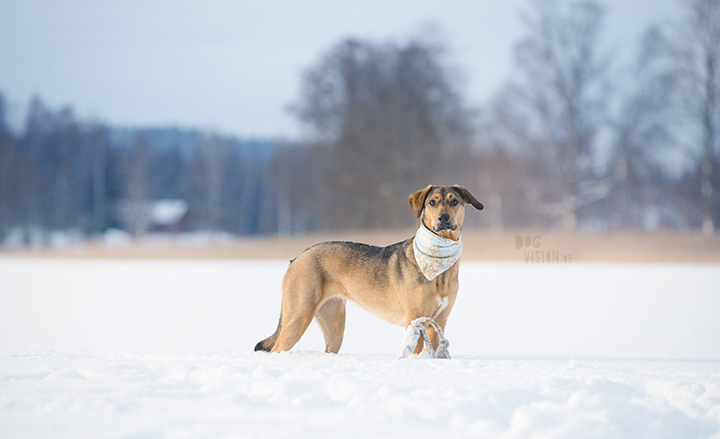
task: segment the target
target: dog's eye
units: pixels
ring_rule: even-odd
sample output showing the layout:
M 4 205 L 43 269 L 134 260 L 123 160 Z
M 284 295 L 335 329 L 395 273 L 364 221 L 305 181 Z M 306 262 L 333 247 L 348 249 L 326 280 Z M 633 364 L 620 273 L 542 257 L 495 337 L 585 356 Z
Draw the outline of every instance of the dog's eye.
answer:
M 434 200 L 430 200 L 429 203 L 430 206 L 435 206 L 436 204 L 436 200 L 432 199 Z
M 456 199 L 452 199 L 451 204 L 452 205 L 454 206 L 458 204 L 458 200 Z

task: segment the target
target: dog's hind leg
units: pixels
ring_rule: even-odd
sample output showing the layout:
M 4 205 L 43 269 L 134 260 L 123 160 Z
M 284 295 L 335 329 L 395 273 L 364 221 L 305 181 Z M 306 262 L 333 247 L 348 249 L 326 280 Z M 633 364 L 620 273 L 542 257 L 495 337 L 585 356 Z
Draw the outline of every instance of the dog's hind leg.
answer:
M 321 282 L 295 282 L 294 279 L 286 279 L 283 284 L 283 299 L 280 326 L 280 332 L 274 345 L 271 352 L 289 351 L 300 339 L 307 329 L 315 315 L 322 301 L 322 297 Z
M 344 299 L 338 297 L 334 297 L 326 301 L 319 309 L 316 316 L 324 337 L 326 346 L 325 351 L 328 353 L 338 353 L 343 341 L 346 316 L 346 303 Z

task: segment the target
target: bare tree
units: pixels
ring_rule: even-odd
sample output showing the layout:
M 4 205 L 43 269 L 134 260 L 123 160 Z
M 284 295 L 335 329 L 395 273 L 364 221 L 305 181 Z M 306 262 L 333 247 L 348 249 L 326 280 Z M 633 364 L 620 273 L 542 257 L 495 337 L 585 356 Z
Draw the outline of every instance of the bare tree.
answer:
M 676 63 L 672 62 L 672 45 L 664 31 L 658 27 L 652 25 L 641 40 L 639 55 L 634 65 L 627 73 L 630 80 L 625 86 L 628 90 L 613 123 L 617 138 L 611 161 L 612 177 L 614 185 L 611 219 L 613 226 L 652 228 L 658 226 L 655 213 L 660 203 L 674 202 L 663 189 L 663 180 L 669 180 L 667 168 L 669 157 L 677 158 L 683 152 L 678 146 L 678 134 L 682 129 L 678 108 L 682 98 L 681 87 L 682 75 Z
M 337 45 L 304 74 L 299 101 L 293 108 L 296 113 L 311 129 L 320 148 L 316 153 L 328 156 L 327 181 L 320 190 L 327 195 L 325 212 L 331 217 L 327 225 L 332 228 L 398 227 L 409 223 L 406 209 L 399 209 L 394 201 L 442 176 L 448 162 L 453 160 L 452 155 L 466 150 L 470 142 L 470 114 L 459 97 L 452 72 L 442 61 L 443 50 L 439 44 L 416 41 L 400 46 L 390 43 L 380 45 L 365 41 L 347 40 Z
M 14 171 L 16 164 L 14 139 L 6 125 L 5 116 L 5 103 L 4 99 L 0 94 L 0 240 L 12 223 L 11 211 L 17 194 L 15 190 Z
M 329 206 L 330 192 L 337 188 L 326 187 L 330 180 L 326 175 L 331 166 L 328 160 L 326 146 L 307 144 L 281 144 L 277 149 L 265 172 L 266 186 L 269 193 L 267 198 L 274 200 L 269 210 L 273 213 L 264 212 L 268 224 L 273 224 L 272 229 L 283 235 L 329 230 L 334 214 L 333 209 L 338 210 L 344 209 L 344 205 Z
M 199 217 L 199 228 L 214 231 L 220 230 L 220 226 L 225 214 L 223 202 L 223 185 L 228 165 L 232 159 L 230 150 L 225 140 L 216 135 L 208 135 L 194 153 L 190 165 L 191 178 L 195 189 L 195 196 L 191 202 Z
M 515 138 L 513 143 L 522 144 L 529 148 L 530 160 L 541 160 L 546 170 L 545 183 L 528 188 L 526 196 L 538 214 L 563 218 L 564 227 L 574 228 L 578 225 L 578 210 L 608 195 L 611 186 L 597 175 L 604 161 L 598 150 L 598 136 L 607 121 L 606 111 L 610 89 L 608 73 L 609 57 L 601 55 L 598 48 L 604 14 L 603 9 L 594 1 L 574 2 L 562 10 L 554 1 L 537 2 L 533 13 L 524 17 L 528 35 L 515 47 L 515 58 L 521 73 L 519 80 L 509 84 L 497 102 L 494 110 L 499 122 L 512 125 L 505 131 Z
M 681 31 L 679 57 L 680 65 L 685 68 L 687 107 L 690 122 L 699 132 L 699 143 L 701 147 L 700 160 L 702 211 L 701 215 L 703 232 L 711 234 L 718 229 L 720 202 L 720 185 L 718 151 L 720 147 L 720 0 L 687 0 L 686 4 L 688 16 Z
M 91 192 L 92 202 L 91 216 L 92 220 L 90 229 L 96 233 L 102 232 L 105 226 L 107 210 L 107 187 L 106 175 L 108 156 L 108 131 L 107 127 L 97 124 L 93 124 L 86 134 L 87 144 L 85 153 L 89 158 L 92 168 Z
M 82 165 L 83 152 L 81 127 L 69 106 L 56 111 L 51 111 L 36 97 L 31 102 L 29 113 L 27 117 L 24 135 L 21 141 L 21 148 L 25 150 L 38 169 L 39 173 L 38 178 L 32 180 L 30 190 L 30 221 L 36 225 L 48 229 L 66 230 L 72 227 L 77 227 L 84 208 L 84 203 L 82 187 L 86 169 Z
M 150 220 L 148 211 L 149 191 L 148 175 L 150 171 L 148 168 L 149 159 L 148 142 L 143 136 L 138 136 L 134 141 L 131 149 L 129 153 L 125 158 L 124 168 L 125 174 L 125 203 L 122 207 L 125 211 L 125 216 L 129 223 L 129 227 L 131 232 L 135 238 L 143 237 L 148 231 L 150 226 L 149 222 Z

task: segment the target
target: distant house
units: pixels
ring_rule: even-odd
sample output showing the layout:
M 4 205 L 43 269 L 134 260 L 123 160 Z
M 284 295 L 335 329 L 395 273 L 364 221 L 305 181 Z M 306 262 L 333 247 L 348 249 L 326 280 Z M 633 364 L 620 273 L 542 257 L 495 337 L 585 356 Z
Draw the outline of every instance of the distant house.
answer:
M 157 200 L 121 200 L 118 205 L 118 210 L 119 218 L 124 228 L 132 233 L 136 236 L 149 232 L 155 232 L 176 233 L 188 231 L 188 213 L 189 207 L 187 201 L 180 199 L 159 199 Z

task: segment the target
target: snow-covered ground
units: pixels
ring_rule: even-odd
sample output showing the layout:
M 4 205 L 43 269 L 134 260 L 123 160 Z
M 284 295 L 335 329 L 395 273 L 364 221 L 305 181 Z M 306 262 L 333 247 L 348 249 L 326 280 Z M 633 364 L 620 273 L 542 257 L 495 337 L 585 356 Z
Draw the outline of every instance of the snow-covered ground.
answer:
M 425 355 L 399 361 L 395 359 L 405 330 L 383 322 L 355 306 L 349 307 L 345 341 L 339 355 L 324 354 L 320 331 L 314 324 L 292 352 L 274 355 L 251 352 L 254 344 L 274 331 L 279 313 L 280 285 L 287 261 L 162 261 L 27 259 L 0 257 L 0 438 L 165 438 L 346 437 L 631 438 L 720 438 L 720 265 L 543 264 L 462 262 L 460 294 L 446 330 L 453 360 L 434 360 Z

